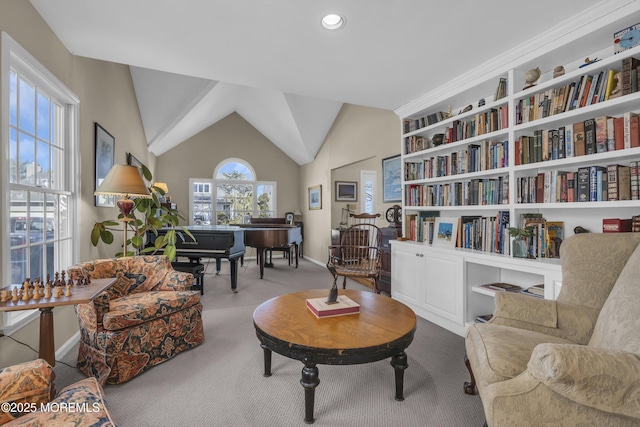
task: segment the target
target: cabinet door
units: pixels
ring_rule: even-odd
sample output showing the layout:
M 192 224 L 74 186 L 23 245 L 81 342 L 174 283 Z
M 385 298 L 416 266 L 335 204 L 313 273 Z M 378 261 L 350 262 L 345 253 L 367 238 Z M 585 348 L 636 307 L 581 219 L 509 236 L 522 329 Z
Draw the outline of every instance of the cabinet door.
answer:
M 463 286 L 462 274 L 463 264 L 462 256 L 440 254 L 434 251 L 429 251 L 425 255 L 426 271 L 425 284 L 424 305 L 428 310 L 442 317 L 460 324 L 464 324 L 463 307 L 463 296 L 462 292 Z
M 415 244 L 394 244 L 392 247 L 392 281 L 393 297 L 406 302 L 416 304 L 420 304 L 424 277 L 424 254 L 420 251 L 418 251 Z

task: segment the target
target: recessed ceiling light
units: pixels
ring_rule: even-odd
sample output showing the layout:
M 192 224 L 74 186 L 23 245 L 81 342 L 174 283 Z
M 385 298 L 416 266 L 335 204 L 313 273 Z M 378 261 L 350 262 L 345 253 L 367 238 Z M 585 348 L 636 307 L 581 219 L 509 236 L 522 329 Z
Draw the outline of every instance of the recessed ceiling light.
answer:
M 324 28 L 330 30 L 336 30 L 342 28 L 346 22 L 342 16 L 335 14 L 329 14 L 322 18 L 321 24 Z

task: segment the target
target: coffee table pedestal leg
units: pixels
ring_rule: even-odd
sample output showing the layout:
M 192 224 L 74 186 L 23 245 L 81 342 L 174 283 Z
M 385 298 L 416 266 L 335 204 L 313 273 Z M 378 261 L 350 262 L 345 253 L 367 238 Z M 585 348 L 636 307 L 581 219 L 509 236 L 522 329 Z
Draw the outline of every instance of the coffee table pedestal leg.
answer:
M 398 355 L 392 356 L 390 364 L 394 367 L 395 373 L 396 388 L 396 392 L 395 401 L 403 401 L 404 399 L 403 393 L 404 371 L 408 366 L 407 356 L 404 351 Z
M 40 311 L 40 326 L 39 349 L 39 357 L 47 361 L 52 367 L 55 366 L 55 356 L 54 337 L 53 318 L 52 307 L 43 307 L 39 309 Z
M 269 349 L 263 344 L 261 344 L 261 346 L 264 352 L 264 376 L 266 377 L 270 377 L 271 375 L 271 369 L 272 351 Z
M 304 422 L 311 425 L 315 421 L 313 416 L 315 396 L 315 389 L 319 383 L 318 369 L 316 364 L 309 363 L 305 363 L 305 366 L 302 370 L 302 377 L 300 381 L 305 390 L 305 417 Z

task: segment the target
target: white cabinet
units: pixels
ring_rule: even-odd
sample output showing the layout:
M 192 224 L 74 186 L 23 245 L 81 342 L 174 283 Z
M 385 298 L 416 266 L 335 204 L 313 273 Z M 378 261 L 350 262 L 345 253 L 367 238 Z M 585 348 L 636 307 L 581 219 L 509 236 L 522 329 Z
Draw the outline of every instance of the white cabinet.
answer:
M 502 256 L 457 249 L 441 249 L 411 241 L 392 241 L 392 280 L 393 298 L 411 307 L 417 315 L 464 337 L 467 326 L 475 321 L 476 316 L 494 313 L 494 293 L 479 286 L 494 282 L 505 282 L 515 284 L 524 288 L 541 283 L 545 283 L 545 299 L 556 299 L 561 281 L 561 268 L 557 259 L 542 262 L 534 260 L 506 258 Z
M 465 329 L 463 287 L 463 259 L 453 251 L 440 251 L 430 247 L 413 242 L 406 242 L 392 241 L 392 293 L 393 297 L 409 306 L 421 317 L 459 334 L 463 334 Z

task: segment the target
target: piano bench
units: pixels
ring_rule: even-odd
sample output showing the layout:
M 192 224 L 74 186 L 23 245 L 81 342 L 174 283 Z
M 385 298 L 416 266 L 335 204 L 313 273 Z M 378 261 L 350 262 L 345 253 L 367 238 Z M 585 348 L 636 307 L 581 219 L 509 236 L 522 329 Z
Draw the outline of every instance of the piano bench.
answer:
M 204 288 L 203 283 L 205 266 L 201 263 L 185 262 L 171 262 L 172 266 L 176 271 L 185 272 L 193 274 L 194 278 L 194 287 L 200 290 L 202 296 L 204 293 Z

